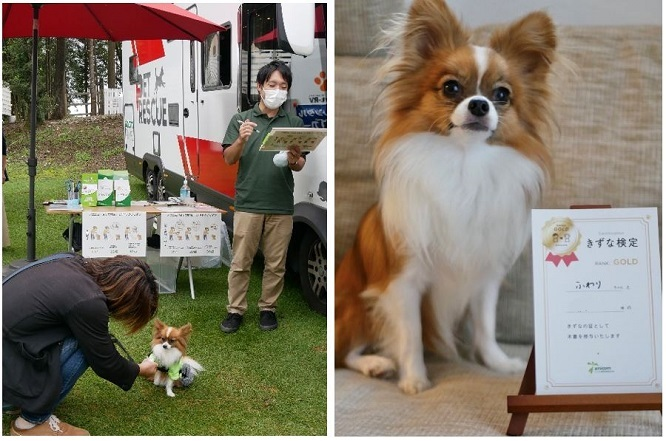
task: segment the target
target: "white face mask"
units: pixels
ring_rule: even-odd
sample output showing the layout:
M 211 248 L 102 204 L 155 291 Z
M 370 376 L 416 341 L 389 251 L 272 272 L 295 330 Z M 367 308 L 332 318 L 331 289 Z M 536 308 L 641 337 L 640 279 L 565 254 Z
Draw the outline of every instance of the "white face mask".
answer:
M 263 96 L 264 105 L 269 109 L 273 110 L 277 109 L 286 101 L 288 92 L 286 90 L 274 89 L 264 89 L 264 98 Z

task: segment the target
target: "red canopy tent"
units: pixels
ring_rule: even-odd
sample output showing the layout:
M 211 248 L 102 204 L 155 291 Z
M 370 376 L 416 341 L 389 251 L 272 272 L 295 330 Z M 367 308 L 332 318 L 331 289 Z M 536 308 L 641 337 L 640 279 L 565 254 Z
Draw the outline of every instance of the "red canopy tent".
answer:
M 30 182 L 29 195 L 27 245 L 27 262 L 35 261 L 35 227 L 34 184 L 37 162 L 35 153 L 37 64 L 37 40 L 38 36 L 99 39 L 116 41 L 161 39 L 194 40 L 202 41 L 211 33 L 223 30 L 225 28 L 172 4 L 102 3 L 49 3 L 41 4 L 19 3 L 2 3 L 2 38 L 32 37 L 31 123 L 30 152 L 28 163 Z
M 47 37 L 87 38 L 113 41 L 155 39 L 202 40 L 211 33 L 223 28 L 174 4 L 100 3 L 46 3 L 42 4 L 18 3 L 3 3 L 2 28 L 3 38 L 20 37 L 33 37 L 33 18 L 37 15 L 38 25 L 38 36 Z

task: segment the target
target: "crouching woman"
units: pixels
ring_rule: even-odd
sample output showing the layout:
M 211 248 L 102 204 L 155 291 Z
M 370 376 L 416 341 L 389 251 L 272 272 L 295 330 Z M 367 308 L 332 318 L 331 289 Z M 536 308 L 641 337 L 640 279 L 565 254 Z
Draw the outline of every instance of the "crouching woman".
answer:
M 63 254 L 42 259 L 10 275 L 3 283 L 2 297 L 3 331 L 3 408 L 8 404 L 21 408 L 20 415 L 11 425 L 10 435 L 90 435 L 87 431 L 62 422 L 52 412 L 69 392 L 88 366 L 100 377 L 128 391 L 138 375 L 149 377 L 155 373 L 157 364 L 147 359 L 139 364 L 126 359 L 117 352 L 108 328 L 109 318 L 116 319 L 128 328 L 129 333 L 135 333 L 148 323 L 155 314 L 158 306 L 158 291 L 154 276 L 146 263 L 133 257 L 121 256 L 105 259 L 87 259 L 74 254 Z

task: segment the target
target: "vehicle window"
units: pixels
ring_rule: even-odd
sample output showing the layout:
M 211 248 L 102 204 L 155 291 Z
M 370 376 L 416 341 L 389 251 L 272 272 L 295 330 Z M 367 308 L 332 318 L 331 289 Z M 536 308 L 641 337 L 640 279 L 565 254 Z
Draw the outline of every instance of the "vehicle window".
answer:
M 137 56 L 133 55 L 129 57 L 129 83 L 132 84 L 136 84 L 140 82 L 138 71 L 138 63 Z
M 241 111 L 252 107 L 260 99 L 256 87 L 256 78 L 259 68 L 273 60 L 279 59 L 290 65 L 291 55 L 280 48 L 277 9 L 277 4 L 248 4 L 243 6 L 242 22 L 241 67 Z
M 225 23 L 226 30 L 211 34 L 207 37 L 202 47 L 202 60 L 203 86 L 204 90 L 231 86 L 231 23 Z
M 193 40 L 190 43 L 190 92 L 194 93 L 196 90 L 196 73 L 195 69 L 196 65 L 195 56 L 195 44 Z

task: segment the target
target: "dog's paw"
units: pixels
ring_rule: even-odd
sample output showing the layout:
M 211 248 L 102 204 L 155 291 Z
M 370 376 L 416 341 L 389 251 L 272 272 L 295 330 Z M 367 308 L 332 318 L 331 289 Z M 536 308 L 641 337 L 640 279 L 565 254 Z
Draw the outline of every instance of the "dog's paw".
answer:
M 492 363 L 488 363 L 488 367 L 498 372 L 506 374 L 512 374 L 523 373 L 525 370 L 527 362 L 520 358 L 511 358 L 507 357 L 501 360 L 497 360 Z
M 169 397 L 175 397 L 175 393 L 173 391 L 169 390 L 166 391 L 166 392 Z
M 393 360 L 386 357 L 375 355 L 366 355 L 359 358 L 358 363 L 358 370 L 365 375 L 371 377 L 389 378 L 395 375 L 396 371 L 396 366 Z
M 405 393 L 409 395 L 413 395 L 421 392 L 431 387 L 431 382 L 427 378 L 423 377 L 405 377 L 400 380 L 398 384 L 399 388 Z

